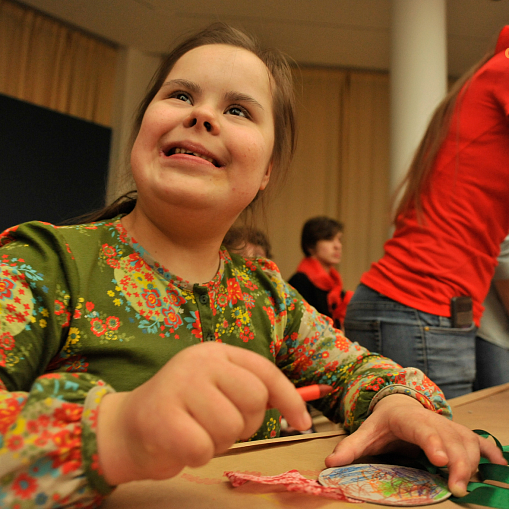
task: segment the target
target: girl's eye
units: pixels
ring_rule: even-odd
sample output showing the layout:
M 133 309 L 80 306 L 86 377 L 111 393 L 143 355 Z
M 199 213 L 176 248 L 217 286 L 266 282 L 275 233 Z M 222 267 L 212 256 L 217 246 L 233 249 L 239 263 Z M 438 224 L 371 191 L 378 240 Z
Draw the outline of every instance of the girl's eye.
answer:
M 248 111 L 244 108 L 240 106 L 230 106 L 226 111 L 226 113 L 231 115 L 244 117 L 246 118 L 250 118 Z
M 172 98 L 174 98 L 181 101 L 187 102 L 190 104 L 192 104 L 192 100 L 188 93 L 180 91 L 172 93 L 169 97 Z

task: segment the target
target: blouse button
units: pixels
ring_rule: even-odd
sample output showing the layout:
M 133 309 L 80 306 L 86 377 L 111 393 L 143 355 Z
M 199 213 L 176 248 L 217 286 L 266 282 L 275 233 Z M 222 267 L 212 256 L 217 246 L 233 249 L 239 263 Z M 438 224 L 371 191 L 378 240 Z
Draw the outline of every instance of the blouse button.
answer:
M 215 338 L 215 336 L 213 332 L 209 332 L 206 337 L 206 340 L 209 341 L 213 341 Z
M 209 300 L 209 298 L 207 294 L 203 294 L 199 296 L 199 302 L 204 305 L 208 304 Z

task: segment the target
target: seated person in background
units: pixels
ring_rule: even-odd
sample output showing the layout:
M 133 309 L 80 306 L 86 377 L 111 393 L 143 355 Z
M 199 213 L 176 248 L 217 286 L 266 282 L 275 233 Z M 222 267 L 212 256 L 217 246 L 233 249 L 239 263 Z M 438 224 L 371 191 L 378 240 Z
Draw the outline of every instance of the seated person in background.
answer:
M 223 245 L 231 251 L 235 252 L 246 258 L 264 257 L 272 260 L 271 245 L 265 233 L 258 229 L 245 226 L 247 227 L 232 227 L 227 233 L 223 241 Z
M 489 292 L 483 304 L 485 308 L 476 339 L 476 376 L 475 389 L 481 389 L 498 385 L 509 382 L 509 234 L 502 243 L 498 262 Z
M 255 228 L 238 226 L 230 228 L 223 241 L 223 245 L 228 249 L 246 258 L 251 258 L 262 257 L 272 259 L 271 247 L 270 243 L 266 235 L 262 231 Z M 280 436 L 291 436 L 295 435 L 312 433 L 316 431 L 313 426 L 306 430 L 302 431 L 290 426 L 284 417 L 281 418 L 281 425 Z M 322 415 L 320 412 L 312 408 L 308 403 L 306 406 L 309 413 L 313 416 Z
M 343 225 L 337 221 L 325 216 L 319 216 L 309 219 L 304 225 L 301 236 L 301 247 L 305 257 L 300 263 L 295 274 L 289 279 L 289 283 L 301 294 L 304 299 L 321 313 L 333 319 L 336 327 L 342 328 L 347 305 L 353 293 L 352 291 L 344 291 L 341 277 L 335 266 L 341 262 L 342 246 L 341 240 L 343 229 Z

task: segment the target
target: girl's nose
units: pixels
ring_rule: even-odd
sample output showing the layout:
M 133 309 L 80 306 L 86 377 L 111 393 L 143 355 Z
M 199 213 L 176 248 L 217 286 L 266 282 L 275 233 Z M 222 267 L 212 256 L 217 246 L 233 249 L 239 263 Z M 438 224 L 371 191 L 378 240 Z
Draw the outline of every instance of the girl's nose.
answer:
M 208 111 L 203 108 L 195 109 L 184 122 L 184 126 L 188 128 L 204 129 L 208 132 L 212 134 L 218 134 L 219 130 L 219 124 L 213 113 Z

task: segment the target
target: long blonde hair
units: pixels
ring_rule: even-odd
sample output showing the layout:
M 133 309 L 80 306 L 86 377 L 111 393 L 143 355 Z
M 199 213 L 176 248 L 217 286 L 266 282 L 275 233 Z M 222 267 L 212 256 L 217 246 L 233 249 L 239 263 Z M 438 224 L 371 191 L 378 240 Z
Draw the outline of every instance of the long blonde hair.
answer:
M 436 108 L 418 147 L 405 177 L 396 190 L 393 197 L 394 201 L 404 187 L 404 192 L 394 214 L 393 221 L 396 225 L 399 216 L 406 214 L 411 208 L 415 209 L 418 220 L 422 220 L 422 206 L 421 195 L 427 188 L 436 157 L 449 130 L 453 112 L 457 101 L 467 88 L 473 76 L 495 53 L 495 43 L 492 47 L 484 56 L 456 81 L 446 96 Z

